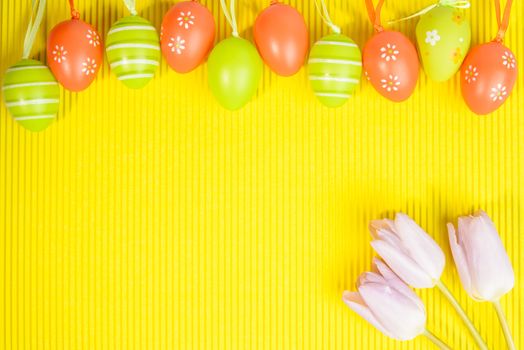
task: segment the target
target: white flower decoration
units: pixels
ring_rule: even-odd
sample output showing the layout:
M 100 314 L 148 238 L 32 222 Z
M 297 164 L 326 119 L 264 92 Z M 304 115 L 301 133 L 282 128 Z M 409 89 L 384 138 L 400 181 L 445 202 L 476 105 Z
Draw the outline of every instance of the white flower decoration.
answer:
M 87 76 L 91 74 L 95 74 L 97 66 L 95 59 L 87 58 L 85 62 L 82 63 L 82 72 Z
M 100 38 L 97 32 L 96 32 L 92 30 L 88 29 L 86 36 L 89 41 L 89 44 L 94 46 L 95 47 L 99 46 L 100 44 Z
M 184 40 L 179 36 L 177 36 L 176 39 L 172 37 L 170 39 L 170 43 L 169 41 L 168 46 L 174 54 L 175 51 L 178 55 L 182 54 L 182 51 L 186 49 L 185 45 L 186 41 Z
M 382 58 L 389 62 L 390 60 L 395 61 L 396 61 L 398 53 L 400 52 L 396 49 L 396 45 L 392 45 L 388 43 L 385 47 L 380 48 L 381 54 L 381 58 Z
M 503 61 L 503 65 L 506 66 L 507 69 L 514 69 L 516 66 L 516 61 L 512 53 L 506 51 L 502 57 Z
M 54 61 L 61 63 L 67 59 L 67 53 L 68 53 L 64 48 L 64 46 L 56 45 L 54 50 L 52 52 Z
M 180 12 L 179 16 L 177 19 L 179 26 L 186 28 L 184 29 L 189 29 L 190 26 L 194 25 L 195 16 L 193 15 L 192 15 L 191 11 L 186 12 L 188 13 L 182 12 Z
M 382 86 L 385 90 L 389 92 L 394 91 L 398 91 L 398 85 L 399 87 L 401 83 L 399 80 L 398 76 L 394 75 L 396 76 L 390 74 L 388 78 L 386 79 L 381 79 Z
M 502 101 L 507 96 L 507 92 L 506 87 L 501 84 L 497 84 L 497 86 L 492 88 L 491 91 L 490 97 L 495 103 L 498 99 L 498 101 Z
M 429 31 L 426 33 L 426 37 L 425 42 L 431 45 L 431 46 L 435 46 L 437 43 L 441 38 L 439 34 L 438 35 L 438 30 L 431 30 L 433 31 Z
M 466 83 L 471 83 L 476 81 L 479 74 L 477 67 L 470 65 L 469 65 L 467 69 L 465 71 L 465 80 L 468 82 Z
M 370 81 L 371 79 L 367 70 L 365 70 L 364 73 L 367 80 Z

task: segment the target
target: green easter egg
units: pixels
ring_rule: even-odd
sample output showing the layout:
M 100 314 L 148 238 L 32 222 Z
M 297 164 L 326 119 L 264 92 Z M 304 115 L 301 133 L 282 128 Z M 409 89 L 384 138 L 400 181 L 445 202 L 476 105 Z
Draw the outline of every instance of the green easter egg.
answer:
M 459 69 L 470 48 L 471 34 L 471 29 L 469 21 L 465 17 L 465 10 L 442 6 L 438 6 L 422 16 L 416 28 L 417 43 L 423 67 L 429 78 L 435 81 L 445 81 L 451 78 Z
M 212 51 L 208 60 L 208 81 L 210 89 L 220 104 L 224 107 L 230 110 L 236 110 L 242 107 L 256 94 L 263 70 L 263 63 L 254 45 L 248 41 L 241 38 L 231 37 L 220 42 Z
M 309 78 L 313 91 L 321 103 L 329 107 L 338 107 L 343 105 L 353 94 L 360 82 L 362 70 L 362 57 L 361 52 L 357 44 L 349 38 L 341 34 L 332 34 L 324 37 L 313 45 L 308 64 Z
M 10 68 L 6 71 L 3 83 L 2 90 L 5 103 L 10 113 L 15 120 L 28 130 L 36 132 L 44 130 L 55 120 L 59 109 L 60 95 L 59 85 L 48 67 L 39 61 L 27 59 L 23 59 Z
M 135 15 L 122 18 L 113 25 L 109 31 L 106 42 L 106 51 L 111 70 L 116 74 L 117 78 L 130 88 L 138 89 L 144 87 L 154 76 L 155 72 L 160 64 L 161 55 L 159 37 L 155 28 L 150 22 L 143 18 Z

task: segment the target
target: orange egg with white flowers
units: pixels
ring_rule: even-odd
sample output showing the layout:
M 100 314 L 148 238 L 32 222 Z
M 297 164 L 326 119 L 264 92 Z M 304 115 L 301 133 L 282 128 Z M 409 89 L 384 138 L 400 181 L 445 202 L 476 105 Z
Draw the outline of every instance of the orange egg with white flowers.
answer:
M 68 90 L 77 92 L 85 89 L 94 81 L 103 62 L 103 48 L 99 34 L 92 26 L 77 18 L 62 22 L 55 26 L 49 34 L 47 45 L 47 62 L 52 72 L 58 81 Z
M 388 31 L 384 30 L 376 33 L 366 44 L 363 51 L 363 67 L 367 78 L 378 92 L 385 97 L 395 102 L 400 102 L 409 98 L 412 94 L 418 82 L 420 65 L 417 52 L 413 43 L 402 33 L 395 31 Z

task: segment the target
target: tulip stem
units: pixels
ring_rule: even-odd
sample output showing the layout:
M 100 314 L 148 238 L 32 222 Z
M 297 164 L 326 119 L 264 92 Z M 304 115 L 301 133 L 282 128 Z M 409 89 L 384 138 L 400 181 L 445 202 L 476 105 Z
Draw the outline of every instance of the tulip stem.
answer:
M 451 350 L 451 348 L 439 338 L 431 332 L 429 330 L 425 329 L 423 335 L 426 337 L 438 347 L 439 349 L 444 350 Z
M 509 350 L 516 350 L 516 348 L 507 319 L 499 301 L 494 301 L 493 304 L 502 327 L 502 328 L 507 344 Z
M 437 287 L 443 294 L 448 300 L 459 315 L 463 321 L 473 337 L 479 349 L 484 350 L 488 350 L 488 347 L 482 338 L 478 331 L 457 300 L 450 291 L 447 287 L 442 281 L 438 281 L 436 285 Z

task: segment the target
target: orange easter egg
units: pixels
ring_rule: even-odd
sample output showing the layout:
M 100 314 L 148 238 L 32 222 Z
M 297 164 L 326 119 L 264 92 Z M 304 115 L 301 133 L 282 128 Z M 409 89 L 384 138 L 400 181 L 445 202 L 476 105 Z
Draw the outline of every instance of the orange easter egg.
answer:
M 215 23 L 213 15 L 207 8 L 196 1 L 186 1 L 175 4 L 165 15 L 162 23 L 161 36 L 161 47 L 163 55 L 171 68 L 180 73 L 186 73 L 191 71 L 204 62 L 213 47 L 215 36 Z
M 405 100 L 410 97 L 414 90 L 418 81 L 420 64 L 415 46 L 406 36 L 399 32 L 393 31 L 380 31 L 373 36 L 366 44 L 363 51 L 363 65 L 366 76 L 373 86 L 380 94 L 394 102 L 400 102 Z
M 93 81 L 103 63 L 103 47 L 98 32 L 90 25 L 79 19 L 74 18 L 70 20 L 62 22 L 55 26 L 49 35 L 47 45 L 47 62 L 52 72 L 56 78 L 66 89 L 77 92 L 86 89 Z
M 309 47 L 309 39 L 308 30 L 303 16 L 295 9 L 291 6 L 275 2 L 258 15 L 254 28 L 254 36 L 255 42 L 260 54 L 267 65 L 276 73 L 283 76 L 291 76 L 298 72 L 305 62 Z
M 507 99 L 510 95 L 516 82 L 518 71 L 516 59 L 512 51 L 501 43 L 497 42 L 490 42 L 476 47 L 472 49 L 466 58 L 461 68 L 461 86 L 462 94 L 469 108 L 475 113 L 481 115 L 489 114 L 499 108 Z

